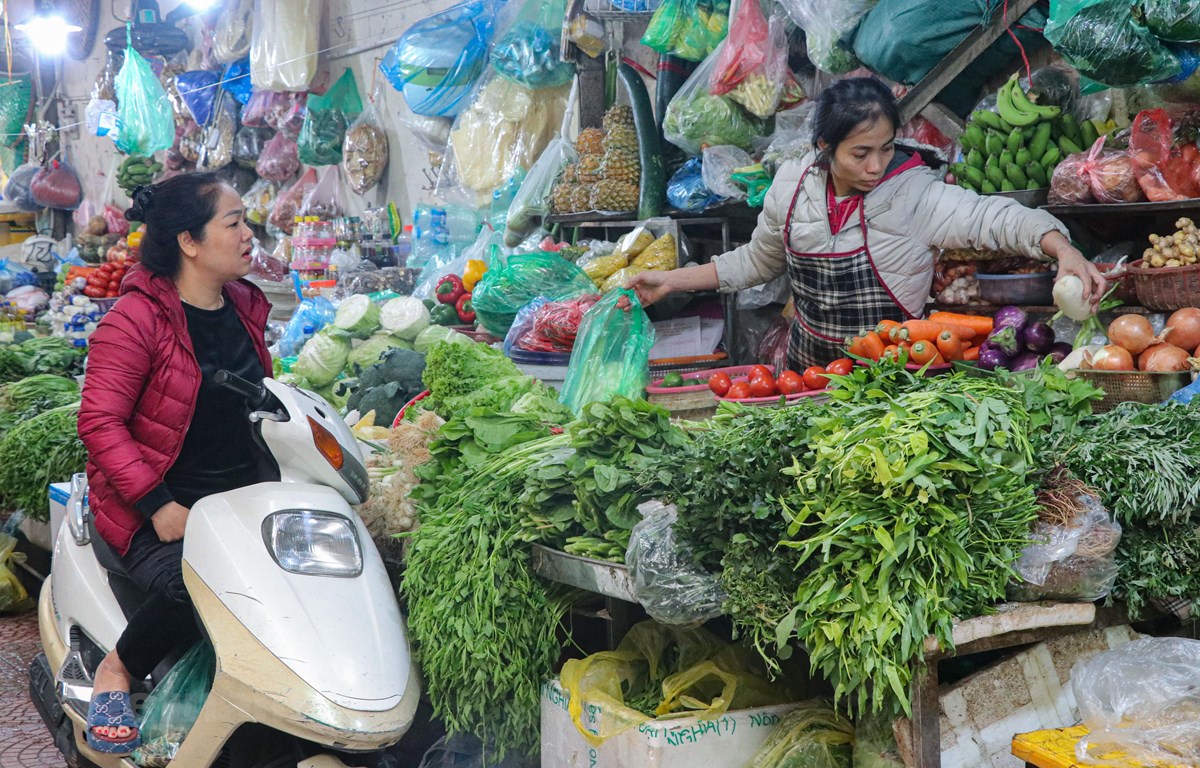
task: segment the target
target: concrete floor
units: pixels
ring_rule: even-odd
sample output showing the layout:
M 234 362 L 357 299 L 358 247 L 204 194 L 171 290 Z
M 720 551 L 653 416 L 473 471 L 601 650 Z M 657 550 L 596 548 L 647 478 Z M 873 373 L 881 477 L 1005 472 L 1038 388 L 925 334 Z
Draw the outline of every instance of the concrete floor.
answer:
M 30 662 L 39 649 L 39 641 L 36 611 L 30 611 L 16 616 L 0 615 L 0 768 L 63 768 L 65 762 L 53 744 L 43 722 L 30 700 L 28 671 Z

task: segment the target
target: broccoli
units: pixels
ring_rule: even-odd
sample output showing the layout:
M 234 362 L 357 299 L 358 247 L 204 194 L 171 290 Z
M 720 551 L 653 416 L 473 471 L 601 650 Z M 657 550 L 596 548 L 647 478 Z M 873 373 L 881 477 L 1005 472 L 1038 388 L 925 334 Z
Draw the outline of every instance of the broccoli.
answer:
M 412 350 L 396 348 L 388 351 L 380 358 L 380 362 L 363 370 L 357 380 L 357 384 L 346 403 L 347 408 L 364 414 L 373 409 L 376 413 L 376 425 L 390 425 L 402 406 L 425 389 L 422 379 L 425 365 L 425 356 Z

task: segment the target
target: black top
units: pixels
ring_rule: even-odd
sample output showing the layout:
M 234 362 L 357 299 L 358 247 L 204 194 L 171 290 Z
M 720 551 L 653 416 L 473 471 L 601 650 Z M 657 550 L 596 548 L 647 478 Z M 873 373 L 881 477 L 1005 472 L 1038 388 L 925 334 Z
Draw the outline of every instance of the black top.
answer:
M 135 505 L 147 518 L 172 499 L 188 509 L 202 497 L 253 484 L 262 480 L 264 454 L 254 440 L 245 398 L 217 385 L 212 381 L 216 371 L 224 369 L 257 384 L 264 376 L 262 365 L 250 336 L 229 301 L 224 306 L 215 310 L 205 310 L 184 304 L 189 335 L 201 370 L 202 379 L 192 420 L 177 459 L 167 472 L 163 482 Z

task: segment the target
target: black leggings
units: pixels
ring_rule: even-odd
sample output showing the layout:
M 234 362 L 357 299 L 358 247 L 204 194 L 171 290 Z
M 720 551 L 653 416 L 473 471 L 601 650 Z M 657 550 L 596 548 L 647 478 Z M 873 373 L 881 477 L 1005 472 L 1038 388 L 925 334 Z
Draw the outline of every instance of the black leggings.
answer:
M 193 605 L 184 585 L 182 573 L 183 540 L 165 543 L 159 539 L 152 523 L 147 521 L 136 533 L 127 552 L 121 559 L 126 571 L 139 588 L 148 594 L 148 599 L 130 619 L 116 646 L 117 654 L 134 680 L 144 680 L 175 647 L 192 645 L 202 637 L 194 615 Z

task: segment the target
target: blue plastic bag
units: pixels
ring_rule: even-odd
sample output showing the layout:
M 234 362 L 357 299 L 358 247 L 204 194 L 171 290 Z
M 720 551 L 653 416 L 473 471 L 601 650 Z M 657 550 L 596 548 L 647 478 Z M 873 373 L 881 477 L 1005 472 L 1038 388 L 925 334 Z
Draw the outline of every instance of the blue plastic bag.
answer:
M 180 96 L 195 122 L 201 126 L 207 125 L 212 117 L 219 78 L 218 73 L 208 70 L 198 70 L 181 73 L 176 78 L 176 86 Z
M 515 21 L 496 45 L 491 54 L 491 63 L 496 72 L 504 77 L 530 89 L 539 89 L 560 86 L 570 81 L 574 73 L 574 66 L 560 59 L 562 29 L 567 5 L 566 0 L 526 0 Z
M 537 311 L 551 301 L 547 297 L 541 296 L 531 300 L 519 310 L 503 342 L 503 351 L 506 356 L 510 356 L 513 348 L 518 340 L 528 331 L 532 328 Z
M 1165 402 L 1169 404 L 1176 403 L 1186 405 L 1190 404 L 1197 395 L 1200 395 L 1200 377 L 1197 380 L 1173 393 Z
M 455 117 L 467 104 L 466 99 L 485 67 L 489 45 L 492 40 L 498 3 L 487 0 L 471 0 L 419 21 L 406 31 L 389 50 L 380 65 L 380 70 L 396 90 L 401 92 L 411 110 L 416 114 L 431 117 Z
M 320 331 L 324 326 L 333 321 L 336 314 L 336 307 L 327 299 L 321 296 L 303 299 L 287 325 L 279 342 L 279 349 L 282 357 L 290 357 L 298 354 L 310 334 L 305 333 L 306 327 L 311 327 L 313 333 Z
M 666 195 L 671 206 L 678 210 L 692 212 L 700 212 L 722 201 L 722 197 L 714 193 L 705 186 L 702 176 L 702 159 L 695 156 L 677 170 L 668 183 Z
M 173 114 L 164 88 L 146 60 L 130 44 L 126 50 L 124 62 L 115 79 L 115 86 L 118 98 L 118 119 L 119 133 L 115 143 L 119 151 L 129 155 L 149 156 L 157 151 L 170 148 L 175 143 L 175 130 Z
M 244 106 L 249 102 L 253 90 L 250 73 L 250 61 L 248 56 L 227 66 L 222 76 L 224 90 L 232 94 L 239 103 Z

